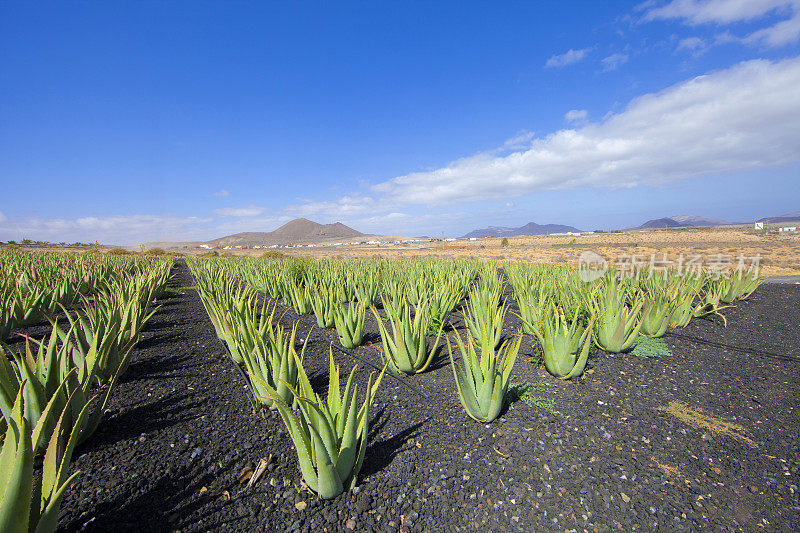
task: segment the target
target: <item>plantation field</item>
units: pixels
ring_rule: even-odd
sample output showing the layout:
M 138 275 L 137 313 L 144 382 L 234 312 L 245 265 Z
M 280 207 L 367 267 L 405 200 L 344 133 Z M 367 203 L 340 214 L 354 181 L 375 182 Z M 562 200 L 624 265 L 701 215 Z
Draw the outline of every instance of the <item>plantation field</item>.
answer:
M 707 263 L 716 254 L 729 255 L 734 263 L 740 254 L 748 258 L 760 255 L 763 276 L 800 274 L 800 235 L 759 235 L 754 232 L 736 229 L 703 228 L 697 229 L 647 231 L 617 233 L 602 233 L 578 236 L 554 235 L 509 237 L 507 246 L 502 246 L 501 238 L 485 238 L 474 241 L 460 240 L 450 242 L 416 243 L 401 245 L 364 245 L 290 249 L 288 253 L 307 255 L 314 257 L 404 257 L 427 256 L 449 258 L 469 258 L 559 264 L 576 264 L 581 253 L 586 250 L 595 251 L 612 263 L 619 257 L 638 255 L 648 262 L 652 253 L 659 257 L 666 253 L 670 259 L 677 260 L 679 256 L 701 255 Z M 256 256 L 260 255 L 258 250 L 232 252 Z
M 739 286 L 698 277 L 697 294 L 691 282 L 671 281 L 663 287 L 645 280 L 622 285 L 634 316 L 657 308 L 658 294 L 688 290 L 687 323 L 650 338 L 640 336 L 629 353 L 611 353 L 586 342 L 588 359 L 568 359 L 573 379 L 556 379 L 554 367 L 542 365 L 540 347 L 542 330 L 522 320 L 561 323 L 549 308 L 536 308 L 526 287 L 549 287 L 548 276 L 560 278 L 553 309 L 581 309 L 579 323 L 591 330 L 606 310 L 602 295 L 618 286 L 611 279 L 594 281 L 595 293 L 581 293 L 568 270 L 499 270 L 469 263 L 456 267 L 426 263 L 321 265 L 265 260 L 180 260 L 173 264 L 171 277 L 150 306 L 154 310 L 114 387 L 97 431 L 73 452 L 70 472 L 81 471 L 66 491 L 58 518 L 59 531 L 447 531 L 776 530 L 795 530 L 800 524 L 797 397 L 800 392 L 800 286 L 784 285 Z M 387 361 L 379 317 L 387 329 L 398 308 L 391 298 L 394 276 L 410 275 L 400 301 L 414 297 L 412 278 L 437 275 L 440 267 L 453 279 L 462 271 L 468 283 L 441 327 L 441 338 L 427 367 L 416 373 L 384 373 L 369 410 L 363 462 L 353 488 L 325 500 L 307 486 L 299 467 L 297 449 L 279 412 L 252 403 L 255 381 L 245 375 L 249 364 L 231 361 L 246 340 L 224 325 L 249 318 L 236 318 L 237 299 L 224 300 L 238 291 L 259 325 L 269 314 L 271 327 L 288 334 L 297 327 L 294 345 L 313 391 L 328 395 L 331 352 L 340 370 L 342 387 L 357 363 L 353 381 L 363 393 Z M 521 339 L 505 400 L 496 419 L 481 423 L 470 418 L 461 402 L 452 364 L 465 364 L 457 340 L 490 335 L 491 328 L 474 330 L 484 297 L 505 311 L 496 334 L 510 345 Z M 365 309 L 361 343 L 344 350 L 338 329 L 318 327 L 316 314 L 296 312 L 312 295 L 336 294 L 350 271 L 356 277 L 355 294 L 340 296 L 352 302 L 374 299 L 374 312 Z M 10 330 L 8 352 L 24 350 L 24 334 L 36 340 L 51 334 L 51 323 L 43 318 Z M 82 307 L 77 301 L 51 313 L 62 323 Z M 377 298 L 364 293 L 373 272 L 382 272 Z M 415 315 L 424 308 L 437 317 L 433 299 L 415 302 Z M 434 320 L 422 345 L 430 350 L 439 328 Z M 430 288 L 429 296 L 448 292 L 446 288 Z M 669 320 L 679 320 L 679 312 L 670 307 Z M 493 348 L 477 343 L 484 355 Z

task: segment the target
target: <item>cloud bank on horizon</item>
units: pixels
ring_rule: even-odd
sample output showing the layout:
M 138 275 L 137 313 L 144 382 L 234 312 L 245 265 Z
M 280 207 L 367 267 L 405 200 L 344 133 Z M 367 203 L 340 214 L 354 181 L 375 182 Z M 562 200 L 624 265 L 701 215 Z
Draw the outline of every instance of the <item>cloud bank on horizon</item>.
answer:
M 277 209 L 259 205 L 257 197 L 243 205 L 220 206 L 195 216 L 156 214 L 69 217 L 17 217 L 0 214 L 0 239 L 29 238 L 71 242 L 97 238 L 105 242 L 129 244 L 145 241 L 205 239 L 239 231 L 268 231 L 295 217 L 308 217 L 323 222 L 339 220 L 368 232 L 398 234 L 398 226 L 416 232 L 435 219 L 463 220 L 468 205 L 493 199 L 511 206 L 514 200 L 547 191 L 593 188 L 609 190 L 664 186 L 713 175 L 798 163 L 800 153 L 800 55 L 780 58 L 743 60 L 635 97 L 596 121 L 589 118 L 602 112 L 565 108 L 559 114 L 568 126 L 545 134 L 518 132 L 501 146 L 458 159 L 437 168 L 416 171 L 375 183 L 366 183 L 332 199 L 299 201 Z M 661 21 L 676 24 L 690 32 L 704 26 L 704 35 L 675 37 L 672 53 L 702 53 L 727 43 L 767 50 L 800 42 L 800 0 L 674 0 L 667 2 L 646 2 L 635 7 L 632 26 L 640 27 Z M 599 76 L 608 76 L 627 67 L 635 54 L 623 48 L 599 54 L 596 46 L 575 47 L 549 57 L 542 68 L 562 72 L 592 60 Z M 237 197 L 226 184 L 220 183 L 216 191 L 205 193 L 218 201 L 235 202 Z

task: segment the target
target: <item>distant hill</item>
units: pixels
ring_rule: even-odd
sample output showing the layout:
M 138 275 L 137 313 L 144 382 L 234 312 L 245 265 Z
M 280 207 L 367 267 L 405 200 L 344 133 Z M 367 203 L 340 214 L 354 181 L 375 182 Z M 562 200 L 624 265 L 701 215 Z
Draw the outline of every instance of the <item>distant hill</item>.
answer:
M 775 217 L 768 217 L 757 220 L 757 222 L 778 223 L 800 221 L 800 211 L 792 213 L 786 214 Z
M 321 243 L 327 241 L 359 237 L 364 237 L 364 234 L 339 222 L 331 224 L 320 224 L 303 218 L 291 221 L 271 232 L 243 232 L 208 241 L 204 243 L 215 247 L 234 246 L 248 246 L 282 244 L 304 244 Z
M 695 215 L 679 215 L 677 216 L 668 217 L 684 226 L 709 226 L 726 225 L 731 223 L 726 221 L 706 218 Z
M 676 215 L 678 216 L 667 217 L 656 219 L 652 219 L 636 227 L 626 228 L 632 230 L 666 229 L 686 227 L 715 226 L 730 224 L 729 222 L 705 218 L 695 215 Z
M 475 230 L 463 236 L 462 238 L 506 237 L 536 235 L 543 235 L 555 233 L 580 232 L 581 231 L 571 226 L 555 224 L 549 224 L 541 225 L 531 222 L 518 228 L 513 228 L 496 226 L 492 226 L 482 229 Z
M 680 215 L 650 220 L 639 226 L 628 228 L 625 229 L 632 230 L 667 229 L 685 227 L 716 226 L 720 226 L 732 224 L 743 224 L 742 222 L 734 223 L 721 220 L 711 219 L 706 218 L 695 215 Z M 794 222 L 800 222 L 800 211 L 772 217 L 766 217 L 756 221 L 776 224 Z
M 673 219 L 668 217 L 663 218 L 648 220 L 648 221 L 636 227 L 630 229 L 639 229 L 643 230 L 652 229 L 664 229 L 684 227 L 682 224 Z

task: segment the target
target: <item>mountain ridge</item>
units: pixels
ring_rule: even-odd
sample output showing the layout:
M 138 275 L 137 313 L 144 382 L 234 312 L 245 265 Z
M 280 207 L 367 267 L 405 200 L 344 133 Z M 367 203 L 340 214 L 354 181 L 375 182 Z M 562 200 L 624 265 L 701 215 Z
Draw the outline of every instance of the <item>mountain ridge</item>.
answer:
M 461 237 L 462 238 L 506 237 L 534 235 L 543 235 L 557 233 L 580 232 L 580 230 L 568 225 L 552 224 L 547 224 L 541 225 L 534 222 L 531 222 L 518 228 L 498 226 L 490 226 L 485 228 L 474 230 Z
M 630 230 L 665 229 L 726 225 L 731 223 L 721 220 L 710 219 L 696 215 L 675 215 L 677 216 L 664 217 L 656 219 L 651 219 L 635 227 L 624 228 Z
M 756 222 L 779 223 L 787 222 L 800 221 L 800 211 L 795 212 L 781 215 L 774 217 L 765 217 L 757 220 Z

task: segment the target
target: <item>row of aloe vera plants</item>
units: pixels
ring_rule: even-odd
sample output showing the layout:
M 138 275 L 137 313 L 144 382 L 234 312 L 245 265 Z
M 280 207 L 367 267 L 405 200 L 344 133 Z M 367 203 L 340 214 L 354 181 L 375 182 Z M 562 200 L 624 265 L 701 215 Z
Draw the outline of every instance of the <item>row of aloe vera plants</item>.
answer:
M 367 308 L 375 317 L 383 343 L 380 352 L 385 371 L 412 376 L 427 370 L 444 334 L 460 400 L 469 416 L 480 422 L 492 422 L 501 412 L 523 334 L 535 340 L 541 362 L 550 373 L 562 379 L 582 375 L 592 343 L 609 352 L 627 352 L 641 336 L 663 336 L 668 326 L 683 327 L 694 317 L 717 313 L 727 303 L 747 297 L 759 284 L 754 276 L 718 279 L 708 276 L 680 276 L 675 272 L 641 272 L 631 280 L 619 280 L 614 271 L 591 283 L 583 282 L 574 268 L 506 263 L 503 269 L 517 299 L 521 330 L 509 335 L 504 329 L 510 305 L 505 297 L 505 281 L 494 265 L 467 261 L 427 260 L 363 260 L 343 261 L 292 259 L 256 260 L 189 260 L 199 292 L 215 330 L 235 362 L 248 373 L 253 409 L 278 409 L 293 439 L 306 485 L 324 498 L 334 497 L 355 483 L 364 452 L 368 407 L 383 374 L 368 389 L 366 402 L 357 408 L 351 374 L 342 398 L 338 371 L 331 350 L 328 398 L 324 401 L 311 388 L 302 364 L 308 337 L 297 352 L 297 320 L 290 330 L 277 322 L 278 300 L 302 315 L 314 315 L 319 328 L 336 328 L 340 343 L 347 349 L 361 344 Z M 453 327 L 452 344 L 444 329 L 454 311 L 464 320 L 465 338 Z M 455 362 L 453 343 L 460 352 L 462 364 Z
M 619 276 L 613 268 L 591 283 L 584 282 L 575 268 L 522 264 L 506 264 L 504 269 L 513 288 L 524 332 L 536 337 L 542 362 L 551 374 L 560 378 L 575 377 L 583 373 L 592 343 L 608 353 L 625 353 L 631 351 L 642 336 L 653 338 L 662 337 L 670 326 L 677 328 L 684 327 L 694 318 L 715 315 L 727 322 L 720 311 L 738 300 L 746 299 L 761 284 L 757 275 L 744 272 L 723 276 L 702 273 L 686 274 L 673 269 L 654 271 L 642 268 L 632 277 Z
M 5 306 L 0 311 L 11 315 L 12 325 L 25 339 L 24 349 L 14 350 L 0 342 L 0 407 L 3 417 L 1 431 L 4 435 L 0 452 L 0 532 L 46 532 L 55 530 L 61 500 L 65 491 L 78 473 L 69 474 L 73 449 L 92 435 L 100 422 L 114 385 L 127 368 L 131 350 L 139 340 L 143 326 L 154 313 L 153 302 L 164 293 L 173 260 L 98 256 L 83 257 L 67 253 L 5 252 L 0 255 L 0 271 L 4 302 L 12 301 L 26 311 L 21 315 Z M 25 335 L 19 328 L 46 319 L 52 324 L 51 333 L 38 340 Z M 42 452 L 42 474 L 34 474 L 34 460 Z M 59 311 L 66 316 L 66 321 L 59 324 Z
M 91 296 L 111 278 L 119 273 L 136 274 L 149 259 L 129 259 L 99 254 L 80 254 L 15 250 L 11 251 L 0 251 L 0 341 L 6 340 L 12 329 L 25 327 L 41 322 L 45 316 L 52 315 L 62 306 L 70 306 L 80 301 L 82 296 Z

